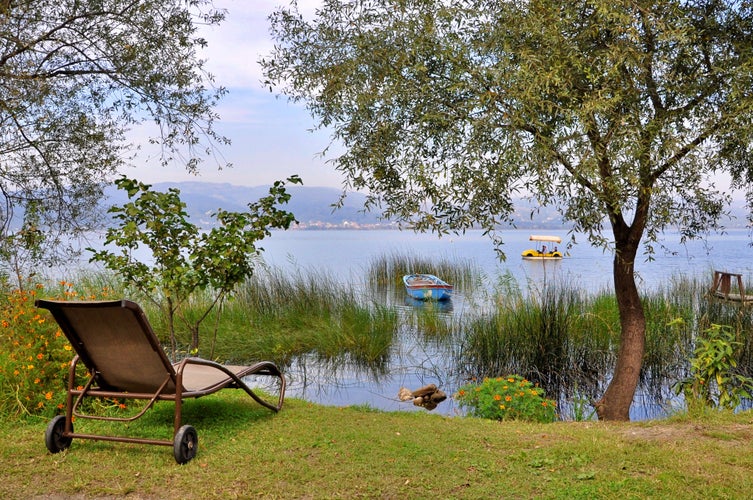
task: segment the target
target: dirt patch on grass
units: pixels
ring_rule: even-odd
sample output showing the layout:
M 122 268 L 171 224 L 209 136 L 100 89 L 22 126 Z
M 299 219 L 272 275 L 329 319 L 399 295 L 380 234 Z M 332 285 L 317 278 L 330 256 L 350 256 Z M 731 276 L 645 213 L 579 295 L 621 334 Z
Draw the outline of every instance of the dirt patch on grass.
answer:
M 643 426 L 628 426 L 619 430 L 618 434 L 627 439 L 651 440 L 668 442 L 692 439 L 707 439 L 726 442 L 749 441 L 753 438 L 753 427 L 748 425 L 736 424 L 721 425 L 717 424 L 707 425 L 695 423 L 667 424 Z

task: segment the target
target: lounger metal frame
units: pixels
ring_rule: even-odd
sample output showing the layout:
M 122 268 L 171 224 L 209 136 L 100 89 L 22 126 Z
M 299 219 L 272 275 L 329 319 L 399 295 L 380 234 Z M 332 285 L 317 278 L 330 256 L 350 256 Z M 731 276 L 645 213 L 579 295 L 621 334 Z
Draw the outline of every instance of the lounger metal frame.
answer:
M 282 408 L 285 391 L 285 377 L 276 365 L 269 361 L 262 361 L 249 366 L 226 366 L 203 358 L 189 357 L 174 365 L 170 363 L 143 312 L 137 304 L 128 300 L 112 301 L 59 301 L 37 300 L 34 305 L 50 311 L 76 352 L 69 368 L 65 415 L 56 417 L 49 423 L 46 435 L 46 443 L 49 450 L 55 453 L 67 448 L 73 438 L 156 445 L 173 446 L 175 459 L 179 463 L 186 463 L 194 457 L 199 446 L 195 429 L 182 423 L 182 406 L 185 399 L 202 397 L 226 388 L 242 389 L 259 404 L 275 412 Z M 86 347 L 86 341 L 70 321 L 67 313 L 73 309 L 100 309 L 113 308 L 129 311 L 143 334 L 143 342 L 149 342 L 151 348 L 162 363 L 164 370 L 164 380 L 154 392 L 132 391 L 127 387 L 110 386 L 103 378 L 103 367 L 98 367 Z M 125 422 L 131 422 L 143 416 L 158 401 L 171 401 L 175 403 L 174 414 L 173 440 L 150 439 L 115 435 L 76 433 L 73 428 L 73 418 Z M 137 414 L 127 417 L 112 417 L 89 414 L 79 411 L 81 404 L 88 397 L 95 398 L 112 398 L 149 401 Z M 250 375 L 259 375 L 279 378 L 279 397 L 276 404 L 263 400 L 242 379 Z M 187 389 L 184 385 L 184 375 L 191 372 L 196 367 L 208 367 L 213 375 L 212 380 L 204 387 Z M 76 374 L 78 363 L 82 361 L 91 375 L 82 389 L 76 386 Z

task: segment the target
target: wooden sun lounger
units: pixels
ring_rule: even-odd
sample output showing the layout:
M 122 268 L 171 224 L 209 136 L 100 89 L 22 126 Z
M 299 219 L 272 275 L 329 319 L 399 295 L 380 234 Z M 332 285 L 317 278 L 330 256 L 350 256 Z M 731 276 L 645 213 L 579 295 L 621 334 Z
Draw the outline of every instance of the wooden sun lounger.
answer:
M 241 388 L 258 403 L 276 412 L 282 408 L 285 390 L 285 378 L 274 362 L 264 361 L 248 366 L 224 365 L 200 358 L 187 358 L 173 366 L 168 359 L 141 308 L 135 303 L 127 300 L 111 301 L 60 301 L 36 300 L 35 306 L 49 310 L 76 352 L 69 369 L 65 415 L 56 416 L 48 425 L 45 438 L 49 452 L 56 453 L 69 447 L 73 438 L 173 446 L 175 460 L 182 465 L 195 457 L 198 447 L 197 433 L 191 425 L 182 425 L 182 405 L 184 400 L 211 394 L 225 388 Z M 73 417 L 125 422 L 139 419 L 157 401 L 171 401 L 175 403 L 173 440 L 161 440 L 119 436 L 83 434 L 73 432 Z M 78 410 L 86 397 L 148 400 L 146 406 L 136 415 L 124 418 L 89 415 Z M 277 378 L 279 397 L 274 404 L 264 400 L 242 380 L 248 375 L 262 375 Z M 80 360 L 85 366 L 91 376 L 83 388 L 76 388 L 76 367 Z

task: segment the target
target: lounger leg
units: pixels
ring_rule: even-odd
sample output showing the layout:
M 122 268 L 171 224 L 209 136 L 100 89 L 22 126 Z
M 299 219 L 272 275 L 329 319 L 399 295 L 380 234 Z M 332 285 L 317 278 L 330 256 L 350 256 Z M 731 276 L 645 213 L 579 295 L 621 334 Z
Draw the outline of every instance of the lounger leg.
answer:
M 182 421 L 182 409 L 183 375 L 182 371 L 176 374 L 176 389 L 175 398 L 174 421 L 174 431 L 173 436 L 175 437 L 178 433 L 181 427 Z

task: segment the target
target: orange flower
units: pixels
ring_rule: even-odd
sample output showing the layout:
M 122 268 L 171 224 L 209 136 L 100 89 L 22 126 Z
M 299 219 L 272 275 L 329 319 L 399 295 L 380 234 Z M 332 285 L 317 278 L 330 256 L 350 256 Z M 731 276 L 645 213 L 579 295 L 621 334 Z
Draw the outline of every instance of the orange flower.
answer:
M 466 394 L 465 390 L 462 389 L 458 391 L 458 395 L 461 397 L 465 395 Z
M 502 399 L 501 395 L 497 394 L 493 396 L 495 401 L 500 401 Z
M 508 395 L 508 396 L 505 397 L 505 399 L 508 403 L 509 402 L 512 400 L 512 397 Z
M 37 355 L 37 359 L 42 360 L 44 356 L 42 353 L 38 353 Z
M 48 400 L 52 399 L 52 392 L 48 392 L 45 394 L 45 398 Z

